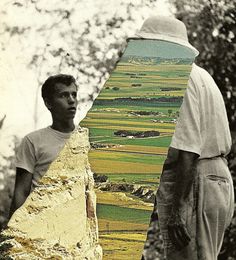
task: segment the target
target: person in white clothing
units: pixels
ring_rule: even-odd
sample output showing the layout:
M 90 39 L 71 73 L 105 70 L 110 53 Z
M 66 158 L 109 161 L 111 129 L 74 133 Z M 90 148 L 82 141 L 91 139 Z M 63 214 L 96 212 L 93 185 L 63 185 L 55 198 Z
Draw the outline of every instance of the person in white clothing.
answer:
M 217 86 L 211 76 L 203 69 L 194 64 L 193 65 L 188 85 L 181 108 L 179 117 L 164 166 L 156 198 L 156 211 L 158 212 L 160 229 L 163 236 L 165 252 L 168 260 L 177 260 L 186 259 L 193 260 L 198 259 L 217 260 L 222 244 L 225 230 L 229 225 L 234 213 L 234 191 L 232 178 L 225 157 L 230 151 L 231 145 L 231 138 L 227 116 L 223 98 Z
M 210 74 L 193 63 L 192 69 L 175 130 L 163 168 L 151 218 L 150 227 L 155 223 L 159 223 L 161 233 L 164 244 L 165 260 L 216 260 L 221 248 L 225 231 L 232 218 L 234 210 L 234 202 L 233 183 L 225 157 L 231 150 L 231 138 L 225 106 L 222 95 Z M 186 27 L 182 22 L 174 18 L 159 16 L 146 19 L 139 34 L 140 38 L 159 39 L 168 41 L 185 46 L 195 51 L 188 41 Z M 150 258 L 152 247 L 148 245 L 143 254 L 142 259 L 155 259 Z
M 52 125 L 42 129 L 30 133 L 24 137 L 16 153 L 16 172 L 15 187 L 10 212 L 10 216 L 23 204 L 30 193 L 47 170 L 52 162 L 54 161 L 75 128 L 74 119 L 77 109 L 77 87 L 76 82 L 73 76 L 64 74 L 57 74 L 59 75 L 50 76 L 42 86 L 42 97 L 46 106 L 50 112 L 52 117 Z

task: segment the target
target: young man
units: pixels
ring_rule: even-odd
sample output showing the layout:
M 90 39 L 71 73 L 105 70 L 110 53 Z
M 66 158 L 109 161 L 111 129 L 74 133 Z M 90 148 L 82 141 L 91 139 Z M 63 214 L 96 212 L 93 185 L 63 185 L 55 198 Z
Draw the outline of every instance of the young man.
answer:
M 42 97 L 46 106 L 50 112 L 52 117 L 52 125 L 42 129 L 32 132 L 24 137 L 16 153 L 16 175 L 15 188 L 10 213 L 10 218 L 17 208 L 19 208 L 24 203 L 31 190 L 38 185 L 37 182 L 45 173 L 51 164 L 56 158 L 58 154 L 62 149 L 69 138 L 75 127 L 74 122 L 74 118 L 77 108 L 77 88 L 75 80 L 71 75 L 59 74 L 54 76 L 49 77 L 42 86 Z

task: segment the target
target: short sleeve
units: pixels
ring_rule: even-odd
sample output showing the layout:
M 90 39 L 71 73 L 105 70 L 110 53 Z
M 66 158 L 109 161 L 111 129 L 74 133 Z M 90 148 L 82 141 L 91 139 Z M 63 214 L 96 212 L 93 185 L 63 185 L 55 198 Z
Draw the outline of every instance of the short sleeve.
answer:
M 174 134 L 172 138 L 171 144 L 170 146 L 179 150 L 191 152 L 201 155 L 201 139 L 200 122 L 199 105 L 198 92 L 196 86 L 193 81 L 191 76 L 188 83 L 188 87 L 185 93 L 184 99 L 180 109 L 180 113 L 177 122 Z
M 16 155 L 16 167 L 24 169 L 31 173 L 35 172 L 34 171 L 36 160 L 34 147 L 32 143 L 26 135 L 22 140 L 21 144 L 20 145 L 17 150 Z

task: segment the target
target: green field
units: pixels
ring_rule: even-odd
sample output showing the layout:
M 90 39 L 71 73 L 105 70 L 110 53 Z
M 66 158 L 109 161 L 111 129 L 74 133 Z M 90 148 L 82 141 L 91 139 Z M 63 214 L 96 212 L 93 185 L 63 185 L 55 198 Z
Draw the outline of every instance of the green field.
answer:
M 138 139 L 134 139 L 118 140 L 114 140 L 113 138 L 112 143 L 115 144 L 119 144 L 124 145 L 126 144 L 142 146 L 142 145 L 149 146 L 167 147 L 168 147 L 170 143 L 171 139 L 171 137 L 169 136 L 165 137 L 149 138 Z
M 152 164 L 153 165 L 160 164 L 162 165 L 165 159 L 165 156 L 160 156 L 149 154 L 145 154 L 146 156 L 141 155 L 139 154 L 131 153 L 117 152 L 103 151 L 102 151 L 95 153 L 91 153 L 90 158 L 91 160 L 95 159 L 100 160 L 104 160 L 104 156 L 106 159 L 107 160 L 113 160 L 125 162 L 130 162 L 135 163 L 135 162 L 139 163 L 143 163 L 148 165 Z
M 101 204 L 97 204 L 97 214 L 98 218 L 102 219 L 106 219 L 129 222 L 133 222 L 145 224 L 147 225 L 149 223 L 150 217 L 150 211 L 146 210 L 137 209 L 122 207 L 114 205 Z
M 89 161 L 93 172 L 99 174 L 108 176 L 110 182 L 121 183 L 138 184 L 154 190 L 157 188 L 159 181 L 162 168 L 172 136 L 174 132 L 176 121 L 186 88 L 189 75 L 191 68 L 191 64 L 153 64 L 151 61 L 149 65 L 139 64 L 133 64 L 122 61 L 117 66 L 115 70 L 105 84 L 102 90 L 85 119 L 82 121 L 81 126 L 89 128 L 89 137 L 92 148 L 89 154 Z M 118 255 L 119 247 L 125 246 L 118 243 L 120 240 L 142 245 L 145 238 L 145 230 L 147 229 L 150 218 L 150 210 L 138 209 L 119 206 L 114 200 L 113 204 L 109 204 L 110 200 L 107 196 L 107 203 L 98 203 L 97 208 L 98 220 L 103 233 L 100 233 L 100 237 L 105 248 L 105 254 L 104 259 L 111 259 L 109 248 L 109 243 L 116 243 L 117 249 L 111 249 L 116 250 Z M 125 231 L 126 226 L 129 227 L 129 232 L 133 232 L 134 238 L 137 227 L 135 223 L 141 227 L 143 232 L 140 240 L 135 240 L 130 241 L 126 235 L 119 239 L 119 234 L 114 231 L 116 229 Z M 155 131 L 157 136 L 136 137 L 135 133 L 145 133 L 149 131 Z M 106 237 L 103 232 L 110 232 L 111 226 L 114 226 L 113 233 L 107 233 Z M 127 134 L 119 135 L 115 134 L 118 130 Z M 106 192 L 103 198 L 106 202 Z
M 110 180 L 110 181 L 118 183 L 120 182 L 124 183 L 124 182 L 128 183 L 137 184 L 148 186 L 150 186 L 150 188 L 154 188 L 156 189 L 158 185 L 160 177 L 160 174 L 156 173 L 157 174 L 148 174 L 144 173 L 142 174 L 126 174 L 120 175 L 122 174 L 116 174 L 108 175 Z

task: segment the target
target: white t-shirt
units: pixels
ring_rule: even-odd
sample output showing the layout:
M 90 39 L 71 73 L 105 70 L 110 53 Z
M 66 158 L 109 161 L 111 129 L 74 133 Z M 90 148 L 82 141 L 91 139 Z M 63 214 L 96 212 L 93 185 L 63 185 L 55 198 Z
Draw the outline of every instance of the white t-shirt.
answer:
M 225 155 L 229 153 L 231 148 L 231 138 L 228 120 L 225 107 L 224 101 L 220 91 L 219 90 L 213 79 L 208 72 L 194 64 L 193 65 L 188 85 L 180 111 L 180 114 L 170 146 L 177 149 L 197 153 L 200 157 L 198 158 L 210 158 L 221 155 Z
M 57 156 L 64 146 L 66 142 L 69 138 L 72 132 L 70 133 L 64 133 L 57 131 L 53 129 L 50 126 L 30 133 L 24 137 L 16 153 L 16 167 L 24 169 L 33 174 L 32 182 L 33 186 L 37 186 L 38 181 L 45 173 L 49 167 L 51 163 L 55 160 Z

